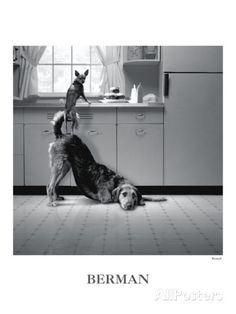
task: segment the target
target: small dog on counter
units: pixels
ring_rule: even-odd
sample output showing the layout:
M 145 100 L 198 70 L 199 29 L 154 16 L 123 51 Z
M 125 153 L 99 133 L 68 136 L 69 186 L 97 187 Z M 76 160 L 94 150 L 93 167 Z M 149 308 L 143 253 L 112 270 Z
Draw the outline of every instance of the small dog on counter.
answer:
M 76 113 L 76 108 L 75 110 L 76 102 L 81 95 L 87 103 L 91 104 L 87 99 L 84 93 L 84 87 L 83 85 L 89 72 L 88 68 L 84 73 L 85 74 L 80 74 L 79 72 L 75 70 L 75 75 L 76 77 L 74 81 L 69 88 L 66 95 L 66 100 L 64 112 L 64 118 L 66 130 L 66 134 L 67 132 L 67 121 L 72 121 L 72 127 L 71 125 L 72 131 L 72 135 L 74 131 L 74 128 L 78 129 L 78 123 L 77 119 L 79 119 L 79 114 Z

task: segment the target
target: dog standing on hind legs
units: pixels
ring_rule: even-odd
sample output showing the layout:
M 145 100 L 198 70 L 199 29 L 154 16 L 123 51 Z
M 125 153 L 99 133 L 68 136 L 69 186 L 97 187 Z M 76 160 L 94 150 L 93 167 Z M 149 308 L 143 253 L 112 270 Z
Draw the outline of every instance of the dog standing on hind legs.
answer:
M 61 127 L 64 120 L 64 111 L 56 113 L 52 122 L 56 139 L 54 142 L 49 145 L 49 158 L 51 170 L 51 177 L 47 188 L 47 192 L 49 199 L 49 206 L 57 206 L 56 201 L 61 199 L 57 193 L 58 185 L 71 168 L 77 185 L 79 188 L 80 192 L 89 198 L 104 204 L 109 203 L 119 203 L 122 208 L 126 210 L 131 210 L 140 205 L 145 205 L 144 201 L 164 201 L 167 199 L 163 198 L 143 197 L 136 187 L 123 177 L 119 175 L 104 165 L 97 163 L 85 143 L 76 135 L 68 135 L 62 134 Z
M 84 87 L 83 85 L 89 72 L 89 70 L 87 70 L 82 74 L 75 70 L 75 74 L 76 78 L 69 88 L 66 95 L 66 100 L 64 112 L 64 118 L 66 130 L 66 134 L 67 132 L 67 121 L 71 120 L 72 122 L 72 127 L 71 125 L 72 131 L 72 135 L 74 131 L 74 128 L 78 129 L 78 123 L 77 118 L 78 120 L 79 116 L 76 112 L 75 105 L 76 107 L 76 102 L 79 98 L 81 96 L 83 97 L 85 101 L 89 104 L 91 104 L 87 99 L 84 93 Z

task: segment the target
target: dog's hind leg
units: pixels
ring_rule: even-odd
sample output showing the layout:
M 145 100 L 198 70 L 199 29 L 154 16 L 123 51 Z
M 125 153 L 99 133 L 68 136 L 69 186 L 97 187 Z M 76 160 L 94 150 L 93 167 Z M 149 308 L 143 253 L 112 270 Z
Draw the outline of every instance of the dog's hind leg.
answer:
M 59 175 L 60 173 L 58 168 L 54 166 L 53 165 L 52 170 L 50 181 L 47 187 L 47 194 L 49 198 L 49 201 L 48 206 L 56 206 L 55 199 L 56 201 L 56 190 L 55 190 L 57 178 Z
M 78 129 L 78 127 L 79 123 L 78 125 L 79 114 L 77 114 L 75 108 L 73 108 L 71 112 L 72 124 L 72 134 L 74 134 L 74 129 Z
M 51 176 L 50 181 L 47 188 L 47 192 L 49 199 L 48 207 L 49 206 L 56 206 L 56 201 L 59 196 L 56 191 L 58 186 L 60 182 L 68 172 L 70 169 L 70 163 L 67 161 L 61 161 L 61 160 L 58 162 L 54 162 L 54 163 L 51 169 Z
M 60 196 L 59 197 L 58 191 L 58 187 L 60 183 L 65 176 L 69 171 L 71 167 L 70 163 L 67 161 L 66 160 L 63 164 L 63 166 L 61 170 L 60 176 L 58 178 L 56 182 L 55 188 L 56 200 L 64 200 L 64 197 Z

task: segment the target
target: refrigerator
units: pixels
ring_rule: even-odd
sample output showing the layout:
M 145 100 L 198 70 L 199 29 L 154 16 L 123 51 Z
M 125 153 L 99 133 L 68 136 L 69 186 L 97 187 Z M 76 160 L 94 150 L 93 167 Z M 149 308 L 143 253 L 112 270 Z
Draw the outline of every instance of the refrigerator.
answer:
M 222 57 L 222 47 L 218 46 L 165 46 L 162 50 L 164 75 L 164 95 L 165 103 L 164 126 L 164 185 L 169 186 L 222 186 L 222 150 L 223 146 L 222 121 L 223 117 L 222 102 L 222 82 L 223 78 Z

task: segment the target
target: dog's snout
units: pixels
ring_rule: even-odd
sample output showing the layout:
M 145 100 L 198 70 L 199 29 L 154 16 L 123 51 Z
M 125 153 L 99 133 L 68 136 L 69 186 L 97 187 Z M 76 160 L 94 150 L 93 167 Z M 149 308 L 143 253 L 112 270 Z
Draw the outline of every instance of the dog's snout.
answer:
M 127 210 L 128 210 L 132 209 L 132 204 L 127 204 Z

